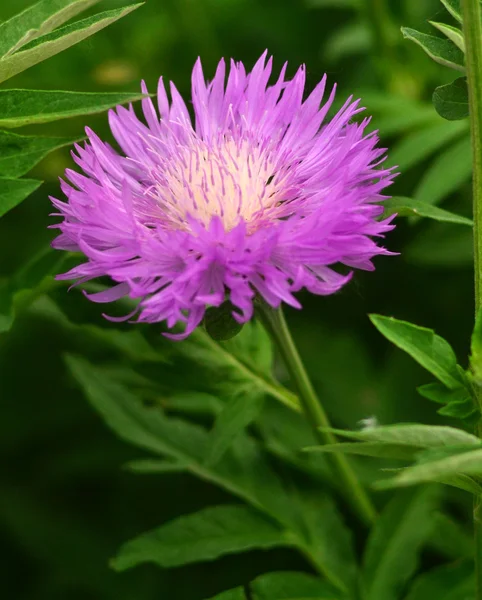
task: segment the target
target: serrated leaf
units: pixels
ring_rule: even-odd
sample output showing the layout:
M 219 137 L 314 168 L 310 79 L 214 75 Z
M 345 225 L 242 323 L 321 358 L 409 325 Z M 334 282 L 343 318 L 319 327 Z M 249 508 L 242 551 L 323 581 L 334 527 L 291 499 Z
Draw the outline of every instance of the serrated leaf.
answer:
M 449 121 L 453 121 L 465 119 L 469 116 L 469 106 L 467 81 L 465 77 L 461 77 L 451 83 L 440 86 L 435 89 L 432 98 L 433 105 L 440 116 Z
M 99 2 L 99 0 L 41 0 L 0 25 L 0 56 L 10 54 L 37 37 L 45 34 L 60 26 L 81 12 Z
M 56 137 L 24 136 L 5 131 L 0 131 L 0 177 L 16 178 L 20 177 L 29 171 L 49 153 L 59 148 L 70 145 L 79 140 L 78 136 L 68 138 Z
M 461 453 L 458 452 L 452 456 L 436 460 L 426 462 L 408 467 L 402 471 L 394 478 L 377 483 L 378 488 L 404 487 L 414 485 L 425 482 L 442 482 L 457 486 L 456 483 L 450 483 L 449 479 L 461 476 L 482 475 L 482 449 L 478 449 Z
M 29 179 L 23 179 L 3 178 L 0 178 L 0 217 L 17 206 L 37 189 L 42 183 L 41 181 Z
M 250 586 L 254 600 L 340 600 L 344 597 L 340 593 L 325 582 L 314 576 L 306 573 L 284 571 L 265 574 L 259 577 L 252 582 Z
M 415 216 L 429 218 L 437 221 L 473 226 L 473 221 L 467 218 L 415 199 L 403 197 L 393 197 L 384 201 L 385 213 L 387 216 L 395 213 L 399 216 Z
M 414 195 L 415 199 L 421 202 L 432 205 L 437 204 L 454 192 L 466 181 L 470 180 L 472 172 L 471 157 L 471 145 L 469 137 L 464 137 L 437 157 L 425 172 L 416 189 Z
M 210 435 L 210 446 L 206 458 L 207 464 L 213 464 L 218 461 L 240 433 L 255 420 L 262 408 L 263 404 L 263 395 L 253 393 L 246 395 L 234 397 L 224 404 L 223 408 L 216 418 L 215 423 Z
M 21 51 L 9 55 L 0 60 L 0 83 L 40 62 L 45 60 L 82 41 L 125 16 L 143 4 L 136 4 L 103 12 L 58 29 L 45 35 L 38 37 L 31 43 L 23 47 Z
M 193 514 L 179 517 L 124 544 L 111 564 L 116 571 L 122 571 L 143 563 L 152 562 L 164 568 L 213 560 L 227 554 L 243 552 L 253 549 L 266 549 L 279 546 L 291 546 L 291 541 L 288 535 L 274 523 L 248 507 L 239 505 L 211 506 Z
M 208 600 L 246 600 L 246 596 L 243 588 L 238 587 L 234 589 L 225 591 Z
M 460 71 L 465 72 L 464 59 L 464 53 L 450 41 L 441 39 L 437 37 L 429 35 L 407 27 L 402 27 L 401 30 L 404 38 L 413 41 L 418 45 L 436 62 L 444 66 Z
M 465 43 L 462 30 L 456 27 L 443 23 L 429 21 L 430 24 L 441 32 L 463 52 L 465 52 Z
M 450 565 L 443 565 L 421 575 L 414 582 L 405 600 L 425 600 L 429 599 L 446 600 L 470 600 L 475 598 L 475 580 L 473 563 L 468 561 L 454 563 Z
M 143 95 L 136 93 L 94 93 L 63 91 L 24 90 L 12 89 L 14 90 L 0 90 L 0 127 L 11 128 L 21 127 L 27 125 L 44 123 L 77 116 L 102 112 L 111 107 L 140 99 Z
M 462 23 L 462 16 L 461 9 L 460 0 L 440 0 L 445 7 L 454 18 L 460 23 Z
M 457 363 L 455 354 L 448 342 L 436 334 L 433 330 L 415 325 L 411 323 L 393 318 L 379 315 L 370 315 L 370 320 L 381 333 L 391 342 L 414 358 L 418 363 L 430 372 L 449 388 L 453 389 L 461 386 L 461 378 L 457 368 Z
M 402 139 L 391 148 L 389 156 L 390 164 L 395 165 L 403 171 L 421 162 L 430 156 L 435 152 L 463 133 L 468 131 L 468 122 L 464 121 L 459 121 L 449 122 L 445 120 L 429 127 L 425 127 L 417 130 Z
M 257 443 L 246 435 L 241 435 L 215 466 L 205 465 L 202 460 L 206 453 L 209 435 L 202 427 L 177 419 L 166 417 L 158 407 L 146 407 L 125 386 L 118 383 L 103 369 L 96 368 L 81 358 L 67 356 L 66 361 L 73 376 L 81 386 L 91 404 L 103 417 L 107 424 L 121 439 L 169 459 L 187 464 L 189 472 L 228 491 L 276 520 L 283 529 L 289 529 L 293 545 L 298 547 L 334 585 L 345 586 L 336 573 L 331 572 L 330 567 L 337 560 L 335 552 L 328 564 L 320 563 L 321 555 L 318 548 L 314 548 L 309 534 L 299 521 L 299 516 L 295 511 L 293 499 L 287 491 L 283 482 L 274 471 Z M 317 544 L 324 544 L 328 550 L 333 543 L 333 539 L 317 540 Z
M 417 567 L 419 552 L 429 538 L 434 526 L 434 514 L 437 503 L 437 496 L 433 488 L 427 488 L 420 491 L 399 494 L 391 501 L 377 520 L 370 534 L 363 559 L 363 567 L 362 578 L 366 600 L 395 600 L 399 598 L 399 593 L 406 581 L 410 579 Z

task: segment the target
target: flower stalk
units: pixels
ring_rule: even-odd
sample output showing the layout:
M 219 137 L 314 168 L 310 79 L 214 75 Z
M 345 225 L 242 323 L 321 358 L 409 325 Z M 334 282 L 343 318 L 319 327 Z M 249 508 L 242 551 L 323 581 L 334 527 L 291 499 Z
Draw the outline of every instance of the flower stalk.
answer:
M 286 322 L 281 308 L 274 309 L 264 302 L 259 302 L 257 306 L 258 314 L 280 353 L 295 387 L 307 419 L 311 426 L 317 440 L 323 445 L 338 443 L 335 435 L 326 429 L 331 427 L 329 419 L 315 392 L 298 352 Z M 334 470 L 340 481 L 340 486 L 344 491 L 346 497 L 356 512 L 368 526 L 375 520 L 376 512 L 366 492 L 361 485 L 351 467 L 346 457 L 342 454 L 334 453 L 331 457 Z
M 472 144 L 473 176 L 474 262 L 475 287 L 475 303 L 476 313 L 480 309 L 482 301 L 482 161 L 482 14 L 480 0 L 462 0 L 463 28 L 466 50 L 466 65 L 469 94 L 469 108 Z M 475 565 L 476 569 L 476 600 L 482 600 L 482 497 L 476 496 L 474 500 Z M 476 431 L 480 438 L 482 431 L 480 423 Z M 480 390 L 478 390 L 479 399 L 480 401 Z

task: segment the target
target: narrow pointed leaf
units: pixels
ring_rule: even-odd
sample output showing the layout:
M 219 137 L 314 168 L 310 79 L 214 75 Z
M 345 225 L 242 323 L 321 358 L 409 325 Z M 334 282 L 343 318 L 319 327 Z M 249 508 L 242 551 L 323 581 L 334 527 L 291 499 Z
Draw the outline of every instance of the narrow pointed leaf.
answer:
M 26 179 L 22 179 L 0 178 L 0 217 L 18 205 L 37 189 L 41 185 L 41 181 Z
M 463 120 L 469 116 L 468 92 L 467 81 L 465 77 L 461 77 L 451 83 L 437 87 L 434 91 L 432 98 L 433 105 L 440 116 L 449 121 Z
M 41 0 L 0 25 L 0 57 L 13 52 L 30 41 L 53 30 L 101 0 Z
M 24 136 L 5 131 L 0 131 L 0 176 L 3 177 L 15 178 L 20 177 L 28 172 L 48 154 L 54 150 L 65 146 L 70 145 L 79 140 L 78 136 L 67 138 L 57 137 Z
M 437 157 L 426 171 L 419 183 L 415 191 L 414 196 L 416 200 L 432 205 L 437 204 L 454 192 L 465 182 L 469 181 L 472 173 L 470 136 L 462 139 L 450 147 Z
M 444 66 L 463 72 L 465 72 L 464 59 L 464 53 L 450 41 L 426 34 L 407 27 L 402 27 L 401 30 L 404 37 L 414 42 L 418 45 L 436 62 Z
M 471 352 L 470 363 L 472 374 L 477 385 L 482 385 L 482 309 L 479 309 L 477 313 L 476 322 L 471 339 Z
M 336 429 L 325 429 L 334 433 L 339 436 L 360 441 L 385 443 L 392 444 L 402 444 L 422 448 L 434 448 L 448 446 L 466 446 L 469 448 L 475 446 L 480 446 L 482 443 L 476 436 L 457 428 L 445 426 L 436 426 L 420 424 L 403 424 L 399 424 L 369 428 L 359 431 L 352 431 Z
M 376 485 L 380 488 L 399 487 L 403 487 L 431 481 L 436 482 L 442 481 L 446 482 L 447 479 L 461 475 L 482 475 L 482 449 L 474 450 L 456 454 L 448 457 L 412 466 L 405 469 L 392 479 L 385 480 Z
M 429 127 L 424 127 L 409 134 L 394 145 L 390 152 L 390 164 L 395 165 L 399 168 L 404 171 L 426 159 L 454 139 L 469 131 L 467 121 L 449 121 L 445 120 Z
M 462 382 L 457 367 L 456 357 L 453 350 L 447 341 L 435 334 L 433 330 L 415 325 L 411 323 L 379 315 L 370 315 L 370 319 L 375 326 L 387 339 L 410 355 L 422 366 L 430 372 L 449 388 L 452 389 L 460 386 Z
M 143 95 L 136 93 L 93 93 L 62 91 L 22 90 L 11 89 L 13 90 L 0 90 L 0 127 L 13 128 L 27 125 L 45 123 L 62 119 L 101 112 L 111 107 L 140 99 Z
M 306 573 L 285 571 L 280 571 L 263 575 L 254 580 L 250 586 L 253 598 L 253 600 L 336 600 L 344 598 L 340 593 L 325 582 L 314 576 Z
M 109 10 L 58 29 L 53 32 L 37 38 L 32 42 L 23 47 L 21 51 L 10 55 L 0 60 L 0 83 L 40 62 L 45 60 L 82 41 L 138 8 L 142 4 L 135 4 L 124 8 Z
M 387 216 L 395 213 L 399 216 L 416 216 L 429 218 L 437 221 L 472 226 L 474 222 L 470 219 L 415 199 L 403 197 L 393 197 L 383 202 Z
M 429 538 L 434 525 L 434 516 L 437 503 L 437 497 L 433 488 L 427 488 L 420 491 L 399 494 L 392 500 L 376 522 L 369 537 L 363 560 L 363 570 L 362 579 L 366 600 L 397 600 L 400 596 L 400 591 L 416 570 L 418 561 L 418 553 Z
M 428 22 L 433 26 L 441 32 L 463 52 L 465 52 L 465 44 L 462 30 L 456 27 L 442 23 L 431 21 Z
M 263 404 L 263 397 L 259 394 L 253 393 L 235 397 L 226 402 L 222 410 L 217 417 L 212 431 L 210 435 L 210 447 L 206 459 L 206 463 L 213 464 L 219 460 L 227 449 L 231 446 L 237 435 L 245 429 L 258 416 Z
M 442 3 L 452 16 L 460 23 L 462 23 L 462 17 L 460 0 L 441 0 Z
M 430 599 L 443 600 L 470 600 L 475 598 L 475 583 L 474 570 L 472 562 L 466 561 L 462 562 L 458 561 L 450 565 L 443 565 L 421 575 L 414 582 L 405 600 L 426 600 Z
M 196 513 L 176 518 L 160 527 L 124 544 L 111 565 L 119 572 L 145 562 L 153 562 L 163 567 L 172 567 L 197 562 L 213 560 L 223 555 L 255 549 L 264 549 L 279 546 L 290 546 L 290 541 L 285 532 L 273 523 L 246 506 L 228 505 L 206 508 Z

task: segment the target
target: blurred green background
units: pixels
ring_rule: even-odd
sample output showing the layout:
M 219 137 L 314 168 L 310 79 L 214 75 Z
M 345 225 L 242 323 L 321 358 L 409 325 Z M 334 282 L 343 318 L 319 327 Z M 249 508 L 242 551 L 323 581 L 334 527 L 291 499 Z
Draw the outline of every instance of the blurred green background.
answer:
M 11 332 L 0 337 L 0 535 L 2 596 L 16 600 L 155 600 L 200 600 L 272 568 L 304 568 L 299 558 L 289 552 L 273 551 L 226 558 L 216 563 L 164 571 L 148 565 L 119 576 L 108 569 L 108 561 L 122 541 L 180 514 L 225 499 L 221 492 L 186 475 L 142 476 L 125 472 L 120 467 L 140 452 L 116 440 L 86 402 L 66 372 L 61 354 L 87 344 L 36 306 L 19 316 Z M 288 59 L 292 74 L 301 62 L 307 65 L 309 89 L 327 72 L 331 82 L 338 82 L 340 100 L 351 94 L 362 97 L 384 144 L 392 150 L 402 170 L 393 188 L 393 194 L 436 199 L 460 214 L 470 215 L 470 158 L 456 147 L 465 141 L 463 130 L 416 161 L 408 144 L 414 133 L 442 124 L 429 103 L 433 88 L 454 78 L 453 73 L 431 62 L 419 49 L 401 38 L 401 24 L 428 31 L 427 19 L 451 22 L 438 0 L 258 0 L 148 0 L 142 8 L 88 40 L 10 80 L 7 87 L 93 91 L 138 90 L 140 78 L 153 90 L 160 75 L 173 80 L 183 95 L 188 96 L 191 67 L 200 54 L 207 77 L 211 76 L 220 57 L 233 57 L 250 67 L 266 47 L 274 56 L 277 69 Z M 428 401 L 419 397 L 414 388 L 430 379 L 408 356 L 389 346 L 367 321 L 367 312 L 380 312 L 433 328 L 454 345 L 461 363 L 465 365 L 473 316 L 471 228 L 423 221 L 411 222 L 401 219 L 386 243 L 401 256 L 377 258 L 375 273 L 358 273 L 351 285 L 332 298 L 302 296 L 303 312 L 288 311 L 287 317 L 319 391 L 337 426 L 354 426 L 359 419 L 374 415 L 383 423 L 410 421 L 442 422 Z M 0 221 L 0 277 L 9 277 L 18 267 L 45 248 L 52 239 L 49 194 L 58 195 L 57 177 L 72 163 L 67 149 L 52 154 L 31 173 L 46 185 Z M 107 327 L 97 309 L 75 292 L 59 287 L 54 296 L 73 322 L 91 321 Z M 108 137 L 106 115 L 66 121 L 41 128 L 48 135 L 81 134 L 85 123 Z M 1 0 L 0 19 L 6 19 L 30 3 L 25 0 Z M 105 0 L 102 9 L 120 6 L 120 2 Z

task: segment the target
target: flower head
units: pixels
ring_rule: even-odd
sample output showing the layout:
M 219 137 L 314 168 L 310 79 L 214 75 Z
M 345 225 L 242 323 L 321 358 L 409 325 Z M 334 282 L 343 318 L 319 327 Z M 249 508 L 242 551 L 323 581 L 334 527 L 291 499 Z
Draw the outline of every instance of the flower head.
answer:
M 273 63 L 264 53 L 248 75 L 242 63 L 231 63 L 226 82 L 224 60 L 219 63 L 214 79 L 206 84 L 199 59 L 193 69 L 192 82 L 193 125 L 186 105 L 172 82 L 169 100 L 161 77 L 157 90 L 157 111 L 149 97 L 141 100 L 145 123 L 137 117 L 132 107 L 109 112 L 110 127 L 121 151 L 100 140 L 89 128 L 84 147 L 77 145 L 74 159 L 84 173 L 66 170 L 69 183 L 60 182 L 68 202 L 51 199 L 64 221 L 54 226 L 62 231 L 53 244 L 57 249 L 81 251 L 88 260 L 58 278 L 85 281 L 106 275 L 116 283 L 110 290 L 87 295 L 94 302 L 110 302 L 125 296 L 140 299 L 137 310 L 139 322 L 166 322 L 169 329 L 180 322 L 185 323 L 184 337 L 202 321 L 207 306 L 218 306 L 228 298 L 235 308 L 233 315 L 240 323 L 252 318 L 254 296 L 258 294 L 274 308 L 283 302 L 300 308 L 293 293 L 304 288 L 315 294 L 333 294 L 351 278 L 332 269 L 339 263 L 354 268 L 373 270 L 371 259 L 377 254 L 391 254 L 374 241 L 392 228 L 391 219 L 380 220 L 382 191 L 393 180 L 392 170 L 381 167 L 386 150 L 377 148 L 377 133 L 364 134 L 369 119 L 354 123 L 352 118 L 364 109 L 350 97 L 332 119 L 326 118 L 335 96 L 335 86 L 323 104 L 326 75 L 304 101 L 305 70 L 302 66 L 291 80 L 285 79 L 286 64 L 274 84 L 268 85 Z

